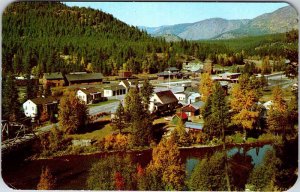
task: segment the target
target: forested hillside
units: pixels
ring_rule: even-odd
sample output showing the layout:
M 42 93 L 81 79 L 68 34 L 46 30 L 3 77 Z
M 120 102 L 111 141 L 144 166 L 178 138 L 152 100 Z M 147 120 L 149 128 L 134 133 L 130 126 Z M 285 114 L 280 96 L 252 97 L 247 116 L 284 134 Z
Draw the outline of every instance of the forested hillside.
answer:
M 204 41 L 192 41 L 180 40 L 177 42 L 167 42 L 163 39 L 150 37 L 146 32 L 142 31 L 135 27 L 126 24 L 116 19 L 111 15 L 100 11 L 89 8 L 70 7 L 58 2 L 16 2 L 7 7 L 2 17 L 3 23 L 2 35 L 3 35 L 2 53 L 3 75 L 10 71 L 14 74 L 20 75 L 31 74 L 41 77 L 44 72 L 54 72 L 59 71 L 66 72 L 82 71 L 101 72 L 105 75 L 115 75 L 119 69 L 131 70 L 135 73 L 147 72 L 148 73 L 155 73 L 163 70 L 169 66 L 175 66 L 181 68 L 182 62 L 188 60 L 204 60 L 207 58 L 215 58 L 221 55 L 231 61 L 230 65 L 243 62 L 242 58 L 255 55 L 259 57 L 263 57 L 268 54 L 271 57 L 285 56 L 285 50 L 290 47 L 297 51 L 297 41 L 286 43 L 286 34 L 279 34 L 266 36 L 243 38 L 236 40 Z

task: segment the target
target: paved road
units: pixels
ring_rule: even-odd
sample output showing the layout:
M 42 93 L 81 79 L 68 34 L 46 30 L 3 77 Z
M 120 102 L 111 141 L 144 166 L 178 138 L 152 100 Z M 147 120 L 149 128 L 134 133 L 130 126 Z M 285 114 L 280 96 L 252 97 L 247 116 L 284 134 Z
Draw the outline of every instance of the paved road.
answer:
M 115 101 L 115 102 L 99 106 L 96 106 L 89 108 L 89 114 L 90 116 L 95 115 L 98 113 L 105 112 L 110 113 L 113 109 L 119 105 L 119 101 Z

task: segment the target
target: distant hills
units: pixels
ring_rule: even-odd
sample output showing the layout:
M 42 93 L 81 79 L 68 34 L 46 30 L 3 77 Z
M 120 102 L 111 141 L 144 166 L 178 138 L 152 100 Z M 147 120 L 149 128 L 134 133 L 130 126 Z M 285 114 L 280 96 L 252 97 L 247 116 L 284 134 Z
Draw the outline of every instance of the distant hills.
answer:
M 150 35 L 155 36 L 162 36 L 168 34 L 175 35 L 183 39 L 191 40 L 212 39 L 227 39 L 246 36 L 252 36 L 269 34 L 280 33 L 288 31 L 298 28 L 298 24 L 297 13 L 295 9 L 290 6 L 286 6 L 275 11 L 271 13 L 267 13 L 259 16 L 253 19 L 229 20 L 221 18 L 212 18 L 193 23 L 187 23 L 167 26 L 153 27 L 139 27 L 139 28 L 147 31 Z

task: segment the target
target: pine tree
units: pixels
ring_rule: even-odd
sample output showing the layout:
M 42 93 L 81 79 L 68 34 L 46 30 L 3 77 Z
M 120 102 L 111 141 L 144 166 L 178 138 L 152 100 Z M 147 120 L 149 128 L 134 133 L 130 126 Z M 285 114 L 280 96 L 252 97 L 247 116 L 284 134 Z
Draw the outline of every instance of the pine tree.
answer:
M 20 109 L 21 103 L 20 105 L 18 91 L 16 85 L 14 81 L 14 76 L 10 73 L 9 72 L 5 78 L 3 78 L 2 85 L 2 118 L 5 119 L 12 121 L 16 121 L 20 114 Z
M 123 106 L 121 102 L 120 102 L 115 114 L 115 118 L 113 120 L 113 129 L 115 130 L 119 130 L 120 134 L 125 127 L 126 127 L 125 120 L 125 114 Z
M 143 84 L 140 91 L 142 100 L 144 107 L 145 111 L 148 111 L 148 107 L 151 95 L 152 95 L 153 91 L 153 89 L 154 89 L 152 85 L 148 79 L 146 79 Z

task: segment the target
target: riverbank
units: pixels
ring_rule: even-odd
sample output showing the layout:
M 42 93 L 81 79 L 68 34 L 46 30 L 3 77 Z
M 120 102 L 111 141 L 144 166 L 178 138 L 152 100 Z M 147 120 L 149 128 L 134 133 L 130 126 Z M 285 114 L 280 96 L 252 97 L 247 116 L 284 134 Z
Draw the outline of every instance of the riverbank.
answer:
M 95 151 L 85 152 L 83 147 L 83 152 L 69 151 L 71 152 L 65 151 L 61 151 L 52 155 L 47 157 L 34 155 L 26 159 L 29 160 L 39 160 L 54 159 L 63 157 L 76 156 L 80 155 L 81 156 L 98 155 L 102 155 L 106 154 L 109 155 L 121 153 L 140 153 L 153 150 L 153 147 L 148 146 L 150 147 L 137 148 L 121 150 L 96 150 L 95 148 Z M 226 149 L 234 147 L 260 147 L 267 144 L 273 145 L 276 142 L 268 140 L 266 141 L 259 141 L 248 143 L 226 143 Z M 220 144 L 198 144 L 190 146 L 183 146 L 177 147 L 181 150 L 188 149 L 205 149 L 205 148 L 209 149 L 216 148 L 216 149 L 221 148 L 223 144 L 219 143 Z

